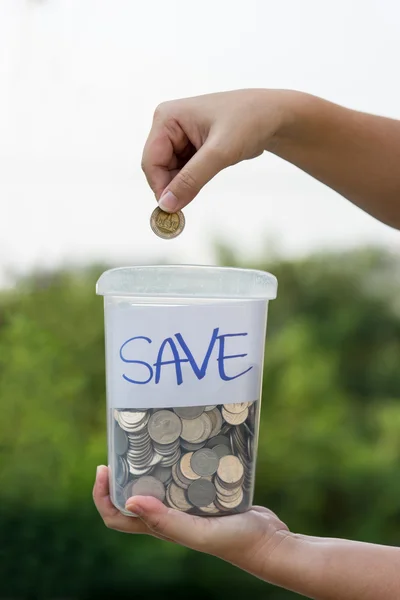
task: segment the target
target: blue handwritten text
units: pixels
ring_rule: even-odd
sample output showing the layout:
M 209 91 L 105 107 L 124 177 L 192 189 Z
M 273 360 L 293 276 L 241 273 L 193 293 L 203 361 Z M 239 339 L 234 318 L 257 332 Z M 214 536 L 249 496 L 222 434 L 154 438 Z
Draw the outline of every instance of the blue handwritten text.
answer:
M 172 366 L 175 370 L 176 382 L 180 386 L 183 382 L 182 364 L 189 363 L 191 370 L 199 381 L 206 376 L 213 350 L 217 346 L 217 364 L 219 377 L 224 381 L 230 381 L 242 376 L 251 370 L 252 366 L 243 371 L 230 376 L 226 372 L 225 363 L 229 360 L 247 357 L 247 353 L 235 354 L 226 354 L 226 344 L 230 338 L 245 337 L 247 333 L 237 333 L 219 334 L 219 328 L 215 328 L 212 333 L 207 350 L 201 363 L 197 363 L 187 343 L 180 332 L 163 340 L 157 352 L 155 362 L 151 364 L 142 360 L 135 360 L 126 356 L 134 351 L 140 355 L 141 344 L 152 344 L 150 337 L 140 336 L 133 337 L 124 342 L 119 350 L 120 359 L 125 363 L 140 365 L 143 371 L 140 379 L 134 379 L 123 373 L 124 380 L 134 384 L 144 385 L 154 380 L 155 385 L 160 382 L 164 367 Z

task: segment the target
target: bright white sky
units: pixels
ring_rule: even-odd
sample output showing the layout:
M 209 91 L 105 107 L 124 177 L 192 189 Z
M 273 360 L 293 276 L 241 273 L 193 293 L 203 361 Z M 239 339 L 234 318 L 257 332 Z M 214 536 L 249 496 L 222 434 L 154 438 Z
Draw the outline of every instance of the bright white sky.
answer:
M 187 230 L 175 241 L 158 240 L 149 228 L 149 215 L 156 204 L 140 170 L 140 157 L 155 106 L 162 100 L 242 87 L 282 87 L 308 91 L 354 108 L 400 118 L 400 5 L 398 0 L 219 0 L 168 0 L 0 0 L 0 280 L 4 282 L 8 271 L 103 259 L 113 266 L 167 258 L 176 262 L 212 263 L 212 239 L 223 239 L 249 257 L 271 247 L 295 256 L 311 250 L 374 243 L 400 250 L 400 234 L 374 220 L 313 179 L 275 157 L 266 156 L 223 172 L 186 211 Z

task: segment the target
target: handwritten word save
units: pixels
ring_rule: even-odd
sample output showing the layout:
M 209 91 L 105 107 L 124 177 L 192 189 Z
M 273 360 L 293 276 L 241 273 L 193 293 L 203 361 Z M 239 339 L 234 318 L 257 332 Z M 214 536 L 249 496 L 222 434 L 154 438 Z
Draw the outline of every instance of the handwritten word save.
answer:
M 211 356 L 215 346 L 217 345 L 217 356 L 218 372 L 222 381 L 229 381 L 241 377 L 251 370 L 252 366 L 245 370 L 232 376 L 227 375 L 225 369 L 225 361 L 244 357 L 248 354 L 225 354 L 227 340 L 231 338 L 247 336 L 247 333 L 235 333 L 219 334 L 219 328 L 215 328 L 212 333 L 209 345 L 201 364 L 197 364 L 189 347 L 181 334 L 177 333 L 163 340 L 158 350 L 156 361 L 152 364 L 139 360 L 134 360 L 126 358 L 126 351 L 134 349 L 140 354 L 140 344 L 149 344 L 153 343 L 149 337 L 143 336 L 133 337 L 124 342 L 119 351 L 120 358 L 125 363 L 140 365 L 145 369 L 142 380 L 135 380 L 123 373 L 123 378 L 130 383 L 144 385 L 154 380 L 157 385 L 160 381 L 163 368 L 169 365 L 174 365 L 177 385 L 183 384 L 182 363 L 189 363 L 192 370 L 199 381 L 206 376 Z M 165 360 L 164 356 L 166 352 L 173 356 L 172 360 Z M 180 354 L 180 350 L 184 355 L 183 359 Z

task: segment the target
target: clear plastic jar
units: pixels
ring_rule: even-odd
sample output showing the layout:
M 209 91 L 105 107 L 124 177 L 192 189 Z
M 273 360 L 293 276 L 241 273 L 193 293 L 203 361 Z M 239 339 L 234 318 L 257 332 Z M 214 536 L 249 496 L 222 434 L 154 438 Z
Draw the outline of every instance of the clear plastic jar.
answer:
M 134 495 L 150 495 L 158 498 L 170 507 L 198 515 L 224 515 L 245 511 L 252 505 L 257 446 L 268 301 L 276 297 L 277 281 L 272 274 L 253 270 L 195 266 L 148 266 L 113 269 L 104 273 L 97 282 L 97 293 L 104 296 L 105 318 L 108 433 L 111 500 L 122 513 L 133 516 L 125 508 L 126 499 Z

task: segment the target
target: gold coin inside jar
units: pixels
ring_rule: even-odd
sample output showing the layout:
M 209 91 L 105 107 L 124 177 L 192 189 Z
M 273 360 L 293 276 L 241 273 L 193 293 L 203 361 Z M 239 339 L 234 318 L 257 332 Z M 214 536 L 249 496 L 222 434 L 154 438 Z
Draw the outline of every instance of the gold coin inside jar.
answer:
M 218 514 L 219 512 L 218 508 L 216 507 L 214 503 L 211 503 L 210 505 L 203 507 L 201 507 L 201 511 L 204 513 L 211 514 Z
M 230 499 L 224 499 L 219 496 L 217 500 L 216 501 L 218 505 L 225 509 L 232 509 L 236 508 L 240 505 L 243 500 L 243 490 L 241 489 L 237 495 L 234 498 Z
M 150 225 L 154 233 L 159 237 L 166 239 L 171 239 L 176 237 L 183 231 L 185 224 L 185 219 L 183 214 L 180 210 L 176 213 L 168 213 L 162 210 L 158 207 L 156 207 L 151 216 L 150 221 Z
M 180 468 L 184 477 L 185 477 L 190 480 L 195 480 L 200 479 L 200 475 L 194 472 L 191 466 L 190 462 L 192 457 L 194 453 L 193 452 L 189 452 L 189 453 L 184 454 L 180 462 Z
M 185 491 L 173 483 L 171 483 L 168 489 L 168 494 L 167 498 L 172 507 L 185 512 L 191 509 L 192 505 L 187 501 Z
M 228 411 L 223 407 L 221 412 L 223 417 L 228 424 L 233 425 L 239 425 L 243 423 L 247 420 L 249 413 L 249 411 L 247 407 L 244 411 L 237 413 L 232 413 Z
M 244 474 L 244 469 L 243 465 L 240 460 L 236 456 L 230 455 L 226 455 L 221 458 L 217 472 L 217 474 L 221 482 L 232 485 L 237 484 L 240 482 Z
M 246 408 L 248 408 L 250 404 L 249 402 L 241 402 L 243 403 L 225 404 L 224 403 L 223 408 L 230 413 L 236 414 L 244 412 Z

